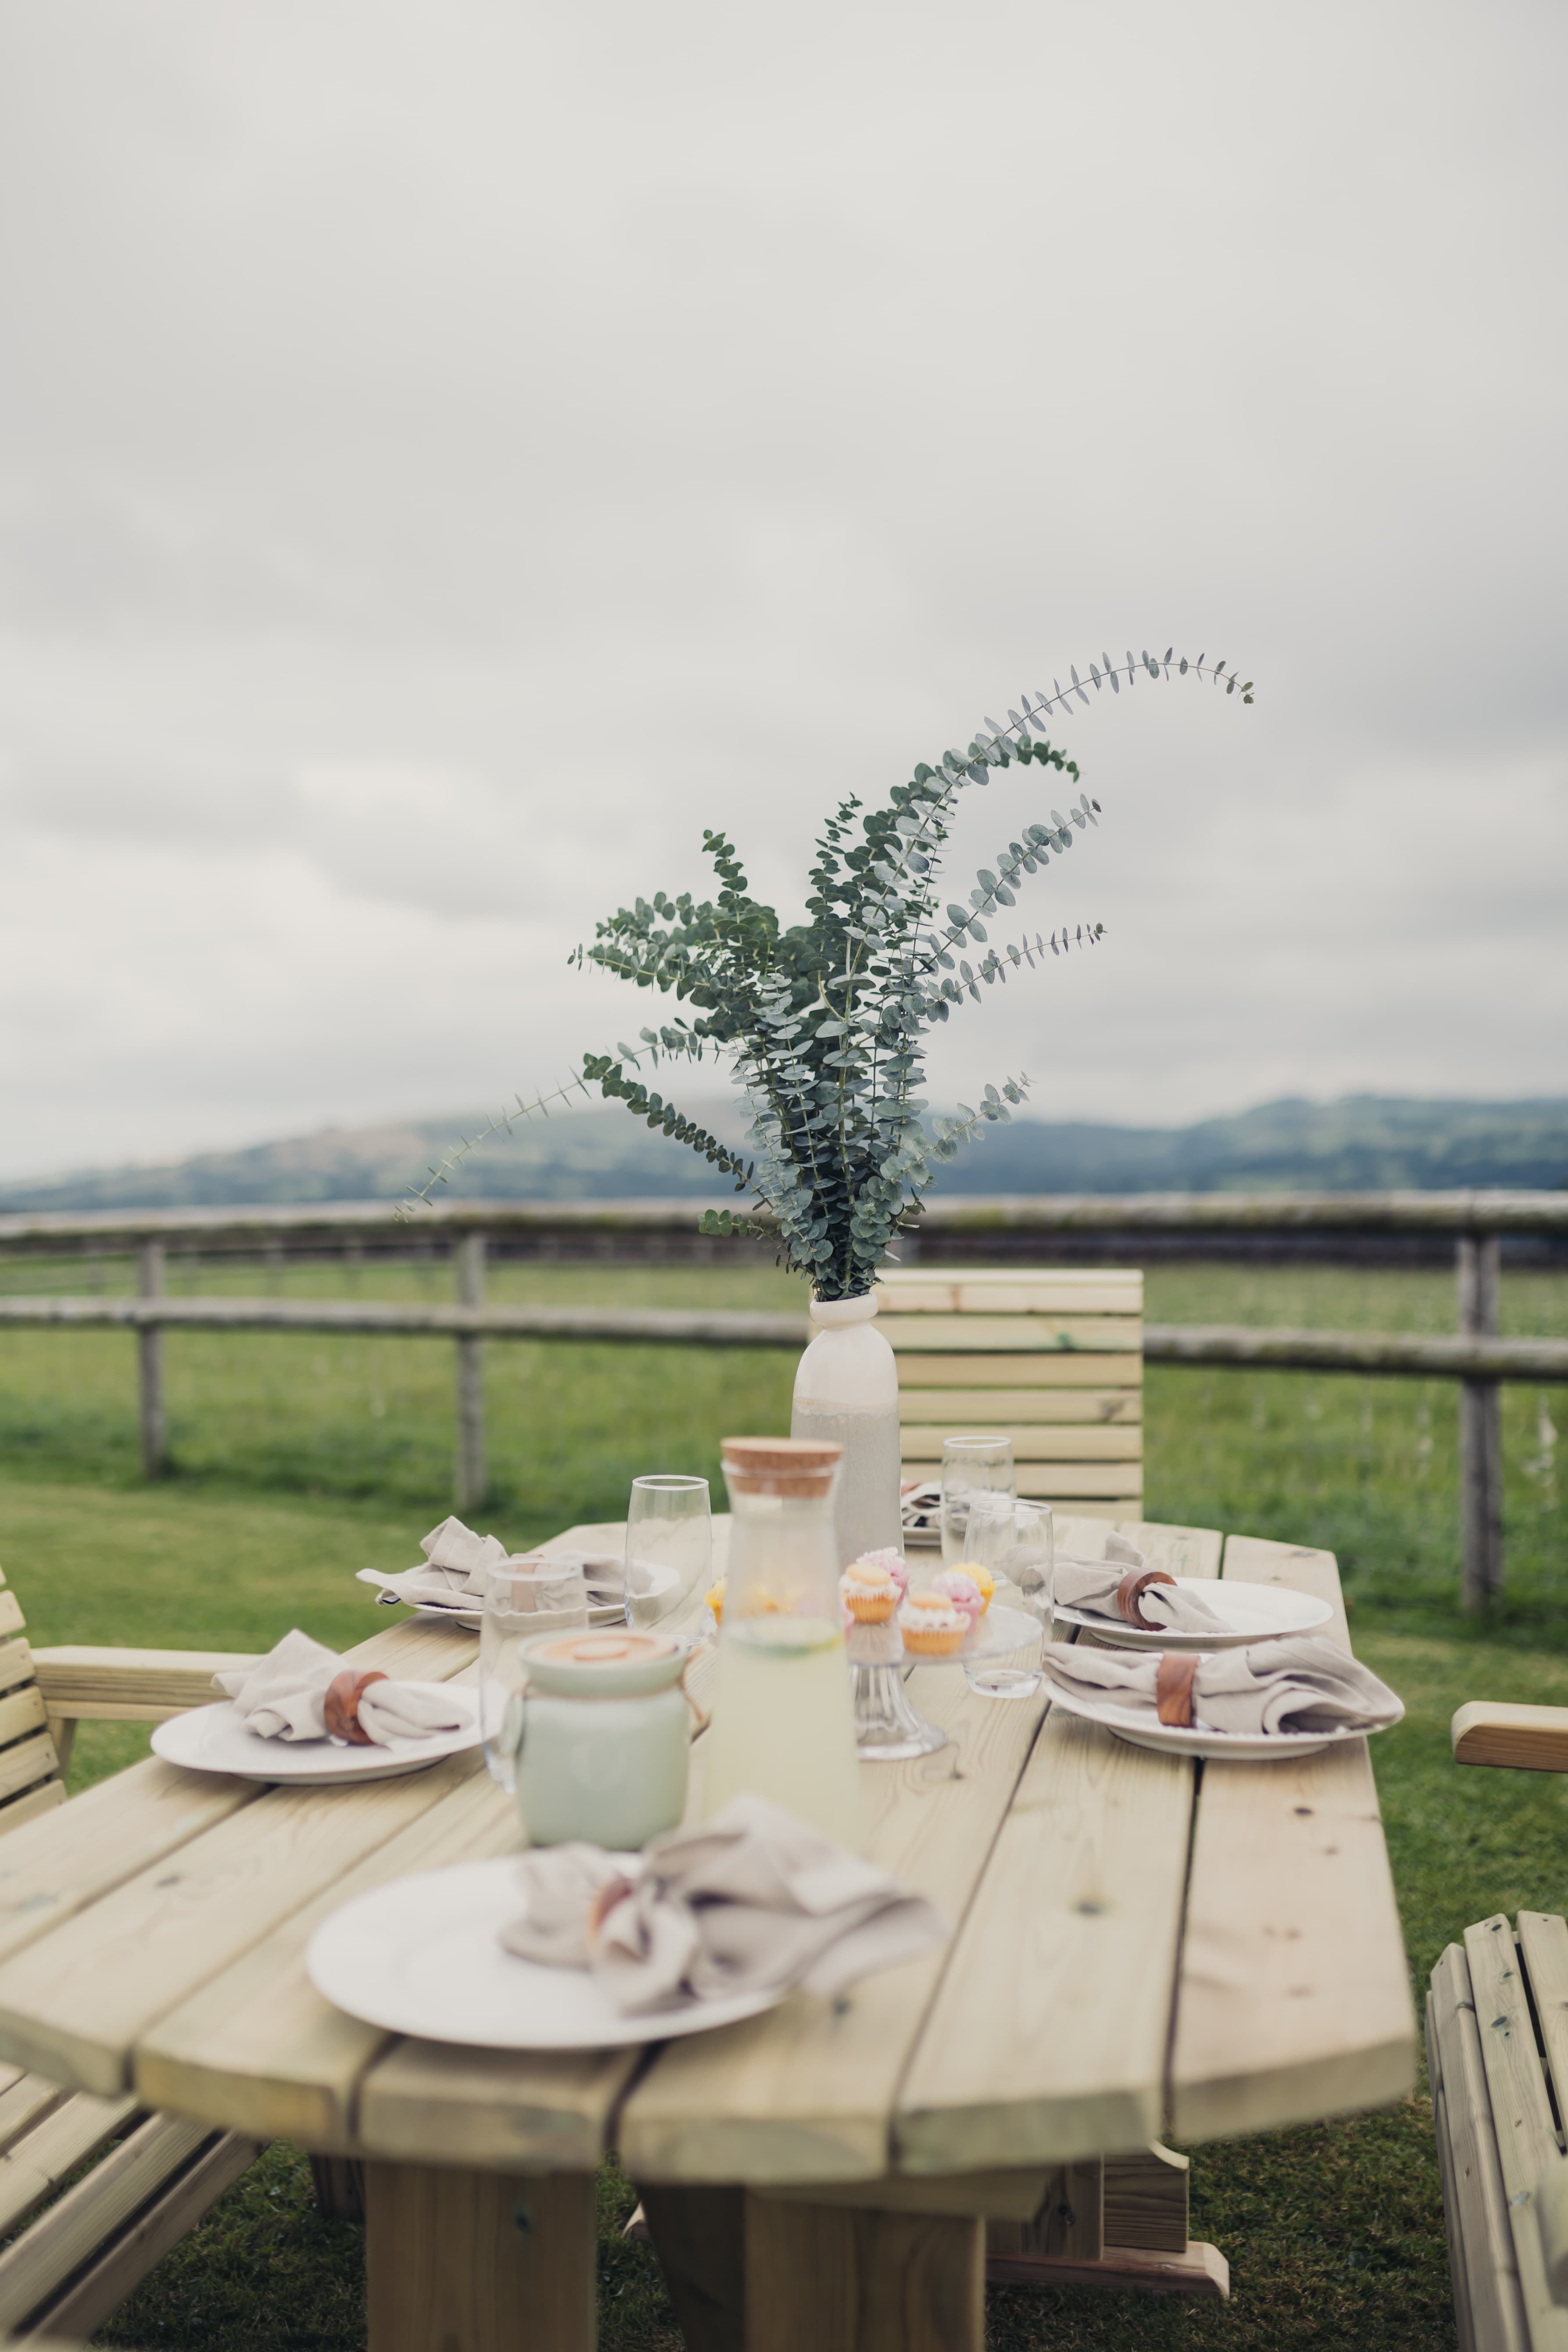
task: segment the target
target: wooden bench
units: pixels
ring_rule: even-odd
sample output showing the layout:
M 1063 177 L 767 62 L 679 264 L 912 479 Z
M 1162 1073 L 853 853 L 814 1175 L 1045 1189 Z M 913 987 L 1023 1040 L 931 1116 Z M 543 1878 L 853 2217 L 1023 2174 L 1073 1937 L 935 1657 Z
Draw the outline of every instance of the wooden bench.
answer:
M 1568 1927 L 1559 1916 L 1521 1911 L 1515 1924 L 1500 1914 L 1466 1928 L 1463 1943 L 1448 1945 L 1432 1972 L 1426 2015 L 1427 2053 L 1460 2352 L 1568 2352 L 1568 2164 L 1558 2118 L 1568 2112 Z M 1568 1770 L 1568 1708 L 1474 1702 L 1457 1711 L 1450 1728 L 1456 1760 L 1461 1764 L 1544 1770 Z
M 1012 1437 L 1019 1496 L 1046 1501 L 1079 1517 L 1137 1521 L 1142 1517 L 1142 1275 L 1138 1269 L 1085 1268 L 1060 1270 L 920 1269 L 883 1273 L 876 1290 L 882 1325 L 899 1360 L 902 1476 L 905 1482 L 936 1477 L 945 1438 L 964 1432 L 995 1432 Z
M 0 2065 L 0 2330 L 12 2329 L 17 2341 L 90 2335 L 233 2183 L 258 2153 L 255 2141 L 145 2110 L 133 2096 L 105 2098 L 68 2093 L 45 2076 L 16 2065 Z M 0 1573 L 0 1836 L 67 1801 L 63 1772 L 78 1719 L 98 1717 L 153 1722 L 210 1699 L 212 1673 L 242 1661 L 229 1654 L 92 1650 L 30 1651 L 17 1599 Z M 100 2160 L 79 2180 L 70 2178 L 95 2157 Z

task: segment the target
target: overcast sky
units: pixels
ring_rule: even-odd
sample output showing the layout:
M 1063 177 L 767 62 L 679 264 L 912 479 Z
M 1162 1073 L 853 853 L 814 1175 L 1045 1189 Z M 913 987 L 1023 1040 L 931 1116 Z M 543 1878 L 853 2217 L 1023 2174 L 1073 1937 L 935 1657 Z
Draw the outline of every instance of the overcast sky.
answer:
M 841 792 L 882 793 L 1068 663 L 1147 645 L 1228 656 L 1258 682 L 1254 709 L 1175 681 L 1081 712 L 1060 730 L 1106 816 L 1019 912 L 1108 927 L 1097 953 L 994 992 L 941 1034 L 938 1097 L 1026 1068 L 1038 1113 L 1182 1120 L 1286 1092 L 1568 1093 L 1568 668 L 1564 657 L 1568 18 L 1556 0 L 1316 0 L 1312 7 L 991 0 L 640 1 L 8 0 L 0 47 L 0 1173 L 177 1153 L 340 1122 L 452 1110 L 545 1084 L 646 1017 L 647 1001 L 564 968 L 595 917 L 639 891 L 703 887 L 702 825 L 730 829 L 759 885 L 792 908 L 817 821 Z M 960 847 L 976 864 L 1054 796 L 1029 770 L 973 794 Z

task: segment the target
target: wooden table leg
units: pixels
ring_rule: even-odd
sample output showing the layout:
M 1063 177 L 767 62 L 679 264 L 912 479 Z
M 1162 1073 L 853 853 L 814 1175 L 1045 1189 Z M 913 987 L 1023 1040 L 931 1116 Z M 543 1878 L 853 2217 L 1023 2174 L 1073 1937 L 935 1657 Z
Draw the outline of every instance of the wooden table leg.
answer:
M 643 2212 L 687 2352 L 744 2352 L 744 2190 L 739 2188 L 699 2186 L 643 2186 L 639 2190 Z
M 365 2167 L 369 2305 L 368 2352 L 592 2352 L 596 2340 L 595 2180 L 590 2173 L 518 2177 L 450 2168 L 370 2162 Z
M 780 2200 L 752 2192 L 747 2196 L 745 2248 L 746 2352 L 981 2352 L 984 2333 L 984 2223 L 978 2219 L 935 2217 Z

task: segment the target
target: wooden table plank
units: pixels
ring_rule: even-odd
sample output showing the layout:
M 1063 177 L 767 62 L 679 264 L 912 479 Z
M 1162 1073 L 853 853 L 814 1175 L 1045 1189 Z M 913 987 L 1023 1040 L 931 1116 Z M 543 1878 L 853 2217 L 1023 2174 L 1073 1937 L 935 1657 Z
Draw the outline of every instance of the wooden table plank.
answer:
M 1205 1763 L 1197 1809 L 1170 2089 L 1173 2135 L 1191 2142 L 1272 2128 L 1390 2103 L 1410 2091 L 1415 2074 L 1415 2026 L 1405 1952 L 1365 1739 L 1295 1762 Z M 1327 1633 L 1349 1648 L 1335 1560 L 1330 1553 L 1233 1535 L 1226 1547 L 1225 1577 L 1294 1587 L 1329 1600 L 1335 1612 Z
M 0 2052 L 66 2083 L 106 2096 L 131 2085 L 133 2048 L 156 2021 L 316 1896 L 341 1885 L 345 1876 L 477 1769 L 476 1750 L 409 1776 L 331 1790 L 270 1789 L 27 1946 L 0 1966 Z M 74 1805 L 54 1818 L 68 1825 Z
M 875 2179 L 889 2171 L 889 2118 L 897 2083 L 944 1960 L 940 1951 L 865 1980 L 833 2003 L 796 1994 L 766 2016 L 669 2046 L 627 2101 L 617 2136 L 622 2158 L 634 2177 L 657 2181 L 795 2181 Z M 984 1867 L 1043 1711 L 1043 1699 L 998 1706 L 969 1695 L 961 1672 L 931 1665 L 913 1671 L 909 1690 L 916 1709 L 951 1732 L 955 1745 L 909 1764 L 860 1767 L 873 1857 L 960 1919 Z
M 371 2158 L 464 2164 L 482 2168 L 592 2170 L 605 2150 L 618 2103 L 644 2059 L 641 2046 L 585 2053 L 517 2053 L 467 2049 L 426 2042 L 403 2041 L 370 2067 L 360 2087 L 354 2147 Z
M 359 1895 L 398 1876 L 516 1850 L 521 1835 L 515 1807 L 485 1771 L 471 1768 L 455 1786 L 353 1870 L 334 1881 L 142 2034 L 135 2054 L 134 2087 L 150 2106 L 191 2115 L 258 2138 L 289 2137 L 321 2151 L 358 2153 L 353 2133 L 354 2104 L 361 2077 L 395 2037 L 345 2015 L 317 1992 L 305 1972 L 305 1948 L 319 1922 Z
M 1056 1709 L 1047 1719 L 950 1960 L 899 2097 L 894 2133 L 896 2163 L 907 2172 L 1050 2161 L 1136 2147 L 1158 2137 L 1163 2107 L 1163 2069 L 1180 1937 L 1194 1774 L 1191 1762 L 1144 1752 Z M 1215 1577 L 1222 1542 L 1215 1532 L 1124 1522 L 1121 1530 L 1170 1573 Z M 1099 1558 L 1110 1529 L 1102 1523 L 1062 1517 L 1057 1524 L 1060 1549 Z

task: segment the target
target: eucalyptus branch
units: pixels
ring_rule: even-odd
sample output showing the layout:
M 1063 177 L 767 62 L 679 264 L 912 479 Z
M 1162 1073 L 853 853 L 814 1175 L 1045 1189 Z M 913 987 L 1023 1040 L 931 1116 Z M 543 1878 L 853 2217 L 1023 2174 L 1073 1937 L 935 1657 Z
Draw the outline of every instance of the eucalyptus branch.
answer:
M 879 808 L 847 797 L 826 820 L 810 870 L 805 922 L 789 927 L 752 896 L 736 848 L 721 831 L 702 836 L 719 888 L 711 900 L 658 893 L 603 919 L 571 958 L 676 999 L 682 1011 L 616 1055 L 587 1055 L 571 1088 L 501 1116 L 486 1135 L 572 1092 L 595 1087 L 753 1192 L 763 1224 L 724 1210 L 703 1219 L 704 1232 L 772 1232 L 783 1262 L 808 1276 L 821 1297 L 856 1296 L 870 1286 L 893 1235 L 919 1217 L 935 1167 L 1026 1098 L 1026 1078 L 987 1086 L 977 1107 L 927 1119 L 923 1051 L 929 1028 L 1015 970 L 1099 943 L 1100 923 L 1019 930 L 1016 940 L 993 946 L 987 928 L 1026 886 L 1099 822 L 1100 803 L 1082 791 L 1079 766 L 1045 735 L 1047 719 L 1147 678 L 1195 676 L 1250 703 L 1253 687 L 1225 661 L 1178 659 L 1171 647 L 1162 656 L 1105 656 L 1034 693 L 933 764 L 921 762 Z M 966 895 L 943 899 L 937 881 L 961 793 L 1014 763 L 1058 772 L 1079 792 L 1067 810 L 1045 810 L 976 873 Z M 751 1113 L 743 1158 L 627 1072 L 660 1061 L 700 1063 L 712 1055 L 730 1062 Z M 437 1183 L 474 1145 L 468 1141 L 431 1175 Z

